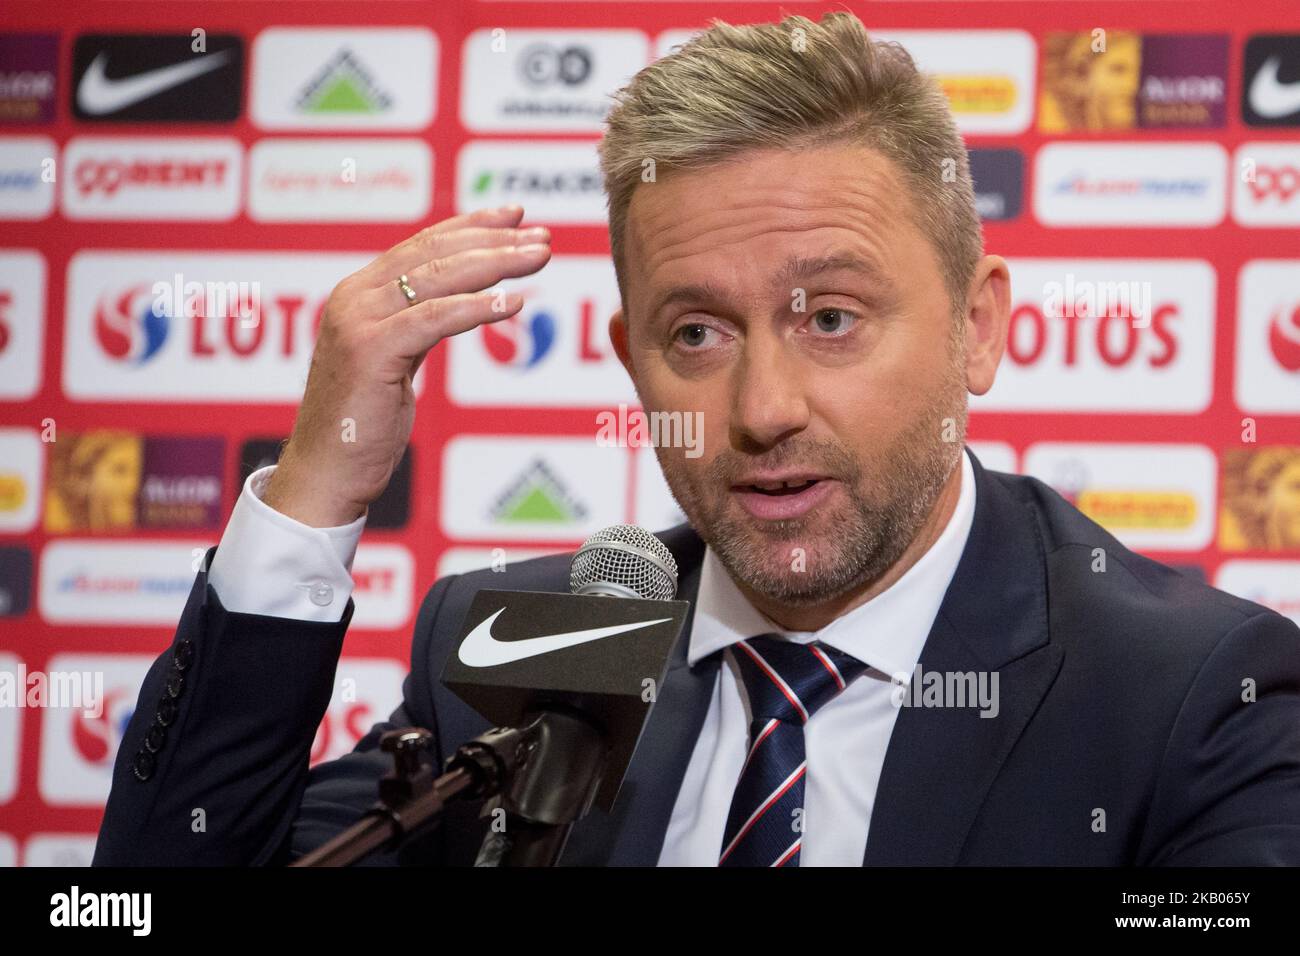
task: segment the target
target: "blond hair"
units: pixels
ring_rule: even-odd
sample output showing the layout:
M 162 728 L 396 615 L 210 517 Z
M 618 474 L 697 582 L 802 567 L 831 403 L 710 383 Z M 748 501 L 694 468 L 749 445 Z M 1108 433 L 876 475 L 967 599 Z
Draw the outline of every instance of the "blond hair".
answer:
M 632 195 L 650 159 L 657 175 L 666 170 L 704 168 L 750 151 L 767 148 L 797 149 L 854 142 L 875 149 L 898 165 L 911 189 L 915 223 L 933 244 L 955 313 L 964 312 L 967 290 L 983 246 L 965 146 L 957 130 L 945 96 L 932 79 L 918 71 L 910 55 L 898 44 L 872 40 L 859 19 L 850 13 L 833 12 L 814 22 L 802 16 L 789 16 L 780 22 L 735 26 L 713 18 L 710 28 L 639 72 L 616 96 L 599 152 L 607 199 L 611 248 L 619 289 L 626 308 L 625 224 Z

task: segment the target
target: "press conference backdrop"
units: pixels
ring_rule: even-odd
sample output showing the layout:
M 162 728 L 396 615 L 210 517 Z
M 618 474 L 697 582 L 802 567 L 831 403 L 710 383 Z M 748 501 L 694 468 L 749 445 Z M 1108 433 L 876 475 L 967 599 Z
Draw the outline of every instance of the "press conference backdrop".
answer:
M 413 446 L 370 518 L 354 567 L 356 611 L 313 761 L 341 755 L 399 700 L 417 602 L 438 575 L 572 547 L 595 529 L 623 520 L 661 529 L 681 519 L 648 448 L 598 441 L 598 412 L 635 408 L 635 394 L 605 340 L 604 324 L 618 304 L 595 150 L 611 92 L 716 15 L 736 23 L 780 18 L 777 4 L 396 2 L 6 4 L 0 18 L 0 865 L 88 862 L 116 750 L 148 664 L 168 643 L 203 550 L 217 541 L 245 476 L 273 459 L 294 418 L 324 300 L 336 281 L 423 225 L 475 208 L 517 202 L 555 234 L 555 258 L 539 274 L 507 283 L 527 294 L 520 315 L 448 341 L 425 362 Z M 879 36 L 900 40 L 945 89 L 968 142 L 988 248 L 1009 258 L 1014 287 L 1011 340 L 994 390 L 973 404 L 972 444 L 988 467 L 1038 475 L 1132 547 L 1300 620 L 1300 7 L 1278 4 L 1126 3 L 848 3 Z M 813 18 L 838 5 L 784 5 Z

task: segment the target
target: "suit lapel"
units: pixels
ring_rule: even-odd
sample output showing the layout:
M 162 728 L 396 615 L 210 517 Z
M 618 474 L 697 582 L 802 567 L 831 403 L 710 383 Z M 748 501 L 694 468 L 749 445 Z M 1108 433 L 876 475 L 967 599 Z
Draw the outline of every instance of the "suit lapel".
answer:
M 980 717 L 980 707 L 902 707 L 896 720 L 878 786 L 863 864 L 954 866 L 981 804 L 1009 753 L 1056 676 L 1063 656 L 1059 646 L 1048 643 L 1046 562 L 1043 544 L 1032 506 L 1015 498 L 994 475 L 988 475 L 972 454 L 976 485 L 976 506 L 970 536 L 919 660 L 923 672 L 982 672 L 998 675 L 997 716 Z
M 672 654 L 669 667 L 610 814 L 594 809 L 575 825 L 559 861 L 560 865 L 606 866 L 611 865 L 650 866 L 656 865 L 678 792 L 709 707 L 720 663 L 716 654 L 690 667 L 687 658 L 704 548 L 702 540 L 685 524 L 663 533 L 661 538 L 673 553 L 681 573 L 677 597 L 690 602 L 692 610 Z

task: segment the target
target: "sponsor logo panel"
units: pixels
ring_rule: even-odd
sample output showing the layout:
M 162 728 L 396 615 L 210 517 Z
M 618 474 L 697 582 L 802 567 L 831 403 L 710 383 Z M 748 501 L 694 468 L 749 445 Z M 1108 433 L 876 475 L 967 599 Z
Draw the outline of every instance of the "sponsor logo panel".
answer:
M 1245 411 L 1283 414 L 1300 412 L 1300 260 L 1256 260 L 1244 265 L 1238 278 L 1238 307 L 1236 321 L 1236 348 L 1235 397 L 1237 405 Z
M 254 41 L 251 106 L 253 121 L 262 128 L 277 130 L 293 129 L 422 130 L 432 122 L 437 99 L 438 41 L 428 29 L 352 27 L 286 28 L 276 27 L 262 31 Z
M 1245 44 L 1243 64 L 1242 117 L 1246 125 L 1258 127 L 1300 127 L 1300 36 L 1292 33 L 1251 36 Z
M 171 138 L 78 137 L 71 140 L 64 151 L 62 205 L 64 215 L 77 220 L 228 220 L 237 216 L 241 195 L 242 149 L 237 140 L 219 137 Z
M 1224 562 L 1217 571 L 1215 587 L 1270 608 L 1300 624 L 1300 561 L 1257 560 L 1235 559 Z
M 594 143 L 546 143 L 527 141 L 507 142 L 473 142 L 461 149 L 457 163 L 456 211 L 462 213 L 515 203 L 525 206 L 529 222 L 538 222 L 604 226 L 607 221 L 603 185 Z
M 7 124 L 51 123 L 54 119 L 58 79 L 58 36 L 51 34 L 28 34 L 0 33 L 0 123 Z
M 352 625 L 361 628 L 391 629 L 404 627 L 410 618 L 413 596 L 414 565 L 411 553 L 406 547 L 394 544 L 360 544 L 350 573 L 355 583 L 353 597 L 355 608 Z
M 45 458 L 45 445 L 34 430 L 22 428 L 0 428 L 0 533 L 23 533 L 35 527 L 39 514 Z
M 249 215 L 255 220 L 273 222 L 343 221 L 352 222 L 408 222 L 426 218 L 432 201 L 432 152 L 425 142 L 415 139 L 394 138 L 379 140 L 345 139 L 323 140 L 290 139 L 262 140 L 253 146 L 250 155 Z
M 57 148 L 54 140 L 41 136 L 0 136 L 0 220 L 42 220 L 52 213 L 54 207 Z
M 1049 133 L 1182 128 L 1220 128 L 1225 125 L 1229 38 L 1220 34 L 1145 35 L 1108 29 L 1102 34 L 1053 32 L 1044 37 L 1039 129 Z
M 243 41 L 237 35 L 209 33 L 200 40 L 185 34 L 89 34 L 77 37 L 73 51 L 71 105 L 73 116 L 84 122 L 232 122 L 240 116 L 243 76 Z
M 41 798 L 47 803 L 58 806 L 101 806 L 106 801 L 111 785 L 114 760 L 125 729 L 133 714 L 141 686 L 154 657 L 145 655 L 103 655 L 59 654 L 50 659 L 48 671 L 56 672 L 103 674 L 101 707 L 46 707 L 41 710 L 41 737 L 38 786 Z
M 52 624 L 87 625 L 154 625 L 174 628 L 194 583 L 204 554 L 216 541 L 171 542 L 155 541 L 102 541 L 82 539 L 52 541 L 42 550 L 39 580 L 39 605 L 42 618 Z
M 475 435 L 454 437 L 444 448 L 442 475 L 442 525 L 447 536 L 472 541 L 580 541 L 601 527 L 625 521 L 630 462 L 626 449 L 598 446 L 593 438 Z
M 374 258 L 370 253 L 201 253 L 78 252 L 69 263 L 63 375 L 64 392 L 78 400 L 129 401 L 164 399 L 177 401 L 296 402 L 301 398 L 316 330 L 326 299 L 336 283 Z
M 1029 259 L 1011 261 L 1012 309 L 1007 349 L 990 393 L 970 399 L 972 410 L 1199 413 L 1208 407 L 1212 395 L 1215 300 L 1215 271 L 1201 260 L 1099 260 Z
M 18 617 L 26 614 L 30 606 L 33 572 L 32 553 L 27 548 L 19 546 L 0 546 L 0 617 Z
M 635 392 L 626 373 L 613 352 L 606 333 L 608 317 L 621 306 L 611 260 L 597 256 L 555 256 L 541 273 L 518 280 L 505 280 L 500 288 L 523 293 L 525 304 L 518 314 L 449 339 L 447 391 L 452 401 L 466 406 L 584 407 L 613 405 L 636 401 Z
M 51 447 L 45 518 L 46 530 L 53 533 L 180 529 L 218 529 L 222 526 L 224 438 L 151 436 L 116 430 L 102 430 L 84 433 L 63 433 Z
M 1036 155 L 1034 206 L 1037 219 L 1049 226 L 1210 227 L 1222 222 L 1226 209 L 1227 153 L 1216 143 L 1190 143 L 1182 144 L 1052 143 L 1041 148 Z
M 1200 445 L 1055 443 L 1047 442 L 1030 446 L 1025 453 L 1025 473 L 1042 480 L 1130 548 L 1165 551 L 1196 551 L 1207 547 L 1213 538 L 1217 459 L 1209 449 Z
M 1284 446 L 1266 446 L 1253 448 L 1225 449 L 1221 457 L 1223 491 L 1220 510 L 1219 547 L 1226 552 L 1258 551 L 1300 554 L 1300 447 Z
M 478 132 L 602 132 L 604 118 L 613 103 L 612 95 L 626 84 L 649 60 L 648 38 L 637 30 L 512 30 L 505 42 L 492 29 L 474 31 L 464 41 L 461 92 L 461 119 L 466 128 Z
M 1240 225 L 1255 227 L 1274 227 L 1300 224 L 1300 143 L 1278 143 L 1248 142 L 1239 147 L 1234 156 L 1233 178 L 1234 182 L 1233 219 Z
M 12 250 L 0 252 L 0 399 L 21 400 L 33 397 L 40 387 L 44 356 L 44 330 L 46 314 L 46 265 L 44 257 L 35 250 Z
M 977 211 L 984 221 L 1004 221 L 1016 219 L 1021 213 L 1024 189 L 1024 156 L 1018 149 L 977 149 L 969 150 L 970 171 L 973 181 Z
M 970 134 L 1012 134 L 1026 131 L 1032 120 L 1037 51 L 1034 39 L 1023 31 L 969 30 L 959 31 L 917 30 L 871 31 L 874 39 L 898 41 L 907 49 L 920 69 L 933 75 L 948 99 L 959 131 Z

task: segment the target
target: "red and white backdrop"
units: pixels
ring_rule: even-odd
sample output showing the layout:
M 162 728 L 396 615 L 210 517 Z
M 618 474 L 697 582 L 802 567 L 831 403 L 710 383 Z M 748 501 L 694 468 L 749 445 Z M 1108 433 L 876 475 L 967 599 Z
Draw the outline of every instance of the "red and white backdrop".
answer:
M 602 333 L 617 303 L 595 149 L 610 92 L 714 16 L 742 23 L 834 8 L 802 4 L 389 2 L 9 3 L 0 18 L 0 866 L 89 861 L 118 743 L 148 663 L 167 646 L 202 550 L 216 542 L 246 473 L 272 458 L 292 425 L 322 304 L 335 282 L 420 226 L 469 209 L 517 201 L 554 232 L 555 258 L 541 273 L 517 282 L 528 304 L 517 318 L 449 341 L 425 363 L 414 444 L 398 478 L 373 512 L 354 567 L 356 612 L 313 759 L 342 754 L 398 701 L 418 599 L 439 574 L 569 547 L 609 522 L 664 527 L 678 519 L 649 450 L 598 445 L 596 413 L 636 400 Z M 1300 620 L 1300 7 L 1262 3 L 848 3 L 873 29 L 901 40 L 946 89 L 972 152 L 988 248 L 1009 258 L 1014 284 L 1013 338 L 994 391 L 974 404 L 971 438 L 987 466 L 1041 476 L 1131 546 Z

